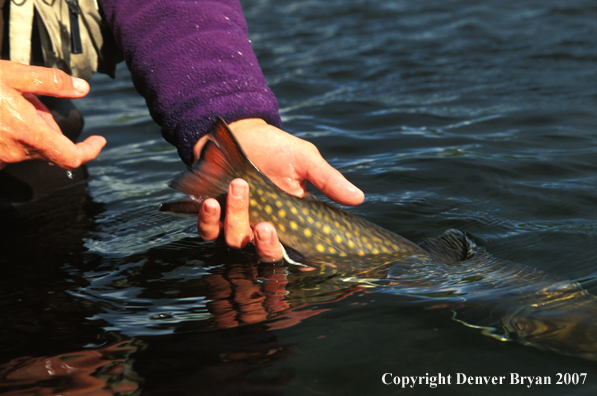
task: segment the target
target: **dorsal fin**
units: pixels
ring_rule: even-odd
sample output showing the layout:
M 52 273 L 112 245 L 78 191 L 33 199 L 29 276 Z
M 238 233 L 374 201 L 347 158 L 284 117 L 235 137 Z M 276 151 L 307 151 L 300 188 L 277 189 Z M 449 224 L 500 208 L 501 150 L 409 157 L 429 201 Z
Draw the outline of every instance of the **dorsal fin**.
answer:
M 258 170 L 250 161 L 226 124 L 220 117 L 216 117 L 216 122 L 210 133 L 210 139 L 203 148 L 200 160 L 189 170 L 181 174 L 171 181 L 169 186 L 177 190 L 197 198 L 202 199 L 209 197 L 217 198 L 227 193 L 229 182 L 238 177 L 243 178 L 247 173 Z
M 438 237 L 434 238 L 426 239 L 419 243 L 419 246 L 428 252 L 431 257 L 435 260 L 447 263 L 455 263 L 464 261 L 474 256 L 478 251 L 476 244 L 463 233 L 460 231 L 453 229 L 448 230 Z

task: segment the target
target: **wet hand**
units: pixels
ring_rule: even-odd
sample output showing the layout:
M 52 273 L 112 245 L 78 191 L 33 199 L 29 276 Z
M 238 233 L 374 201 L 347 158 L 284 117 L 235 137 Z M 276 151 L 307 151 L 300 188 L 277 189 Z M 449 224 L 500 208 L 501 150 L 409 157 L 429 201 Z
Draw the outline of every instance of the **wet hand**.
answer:
M 75 144 L 63 135 L 48 109 L 39 100 L 35 95 L 42 95 L 73 99 L 85 96 L 89 90 L 89 85 L 83 80 L 69 76 L 64 72 L 54 69 L 24 65 L 16 62 L 0 60 L 0 114 L 0 169 L 9 163 L 14 163 L 34 159 L 46 160 L 66 170 L 74 169 L 98 156 L 106 141 L 102 136 L 90 136 L 85 141 Z
M 226 242 L 229 246 L 241 249 L 251 241 L 255 244 L 258 260 L 264 262 L 280 261 L 283 256 L 282 249 L 275 229 L 271 224 L 264 222 L 257 224 L 253 230 L 249 222 L 249 187 L 246 181 L 239 179 L 235 179 L 230 184 L 227 197 L 226 208 L 226 215 L 223 221 L 220 220 L 221 208 L 218 202 L 213 198 L 208 199 L 202 204 L 198 218 L 198 231 L 200 236 L 207 241 L 215 240 L 223 230 Z
M 279 187 L 287 193 L 301 197 L 305 195 L 307 179 L 329 198 L 343 205 L 359 205 L 364 199 L 364 193 L 346 180 L 342 174 L 327 163 L 313 144 L 289 134 L 258 119 L 247 119 L 231 123 L 229 126 L 251 161 Z M 265 262 L 282 259 L 282 252 L 275 229 L 270 223 L 260 223 L 251 231 L 248 213 L 249 202 L 248 187 L 245 182 L 235 180 L 230 184 L 225 220 L 220 222 L 220 207 L 216 200 L 208 199 L 203 203 L 198 220 L 198 231 L 203 240 L 214 240 L 223 230 L 227 244 L 233 247 L 241 248 L 251 241 L 255 243 L 259 259 Z M 204 137 L 194 147 L 195 158 L 198 158 L 208 137 Z

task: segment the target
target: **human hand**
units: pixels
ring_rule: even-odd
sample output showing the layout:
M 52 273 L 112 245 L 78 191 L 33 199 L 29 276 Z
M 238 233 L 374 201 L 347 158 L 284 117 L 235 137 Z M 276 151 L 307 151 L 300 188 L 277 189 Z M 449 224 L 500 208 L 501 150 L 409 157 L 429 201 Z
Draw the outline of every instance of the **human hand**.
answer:
M 342 174 L 327 163 L 313 144 L 289 134 L 258 119 L 245 119 L 228 124 L 250 160 L 281 189 L 290 194 L 301 197 L 305 195 L 307 179 L 329 198 L 343 205 L 359 205 L 364 199 L 364 194 L 344 178 Z M 223 230 L 228 245 L 235 248 L 241 248 L 253 240 L 256 247 L 258 258 L 262 261 L 273 261 L 282 259 L 282 251 L 275 228 L 270 223 L 259 223 L 252 230 L 249 223 L 249 188 L 245 180 L 235 179 L 230 183 L 224 220 L 220 221 L 221 205 L 214 199 L 208 199 L 202 204 L 198 219 L 198 233 L 205 240 L 215 240 Z M 194 148 L 195 159 L 199 158 L 202 148 L 207 140 L 207 136 L 198 141 Z
M 42 95 L 73 99 L 85 96 L 89 90 L 89 85 L 83 80 L 69 76 L 60 70 L 26 65 L 15 62 L 0 60 L 0 102 L 2 110 L 0 114 L 0 170 L 7 164 L 34 159 L 46 160 L 66 170 L 74 169 L 98 156 L 106 141 L 102 136 L 90 136 L 85 141 L 75 144 L 63 135 L 48 109 L 35 95 Z

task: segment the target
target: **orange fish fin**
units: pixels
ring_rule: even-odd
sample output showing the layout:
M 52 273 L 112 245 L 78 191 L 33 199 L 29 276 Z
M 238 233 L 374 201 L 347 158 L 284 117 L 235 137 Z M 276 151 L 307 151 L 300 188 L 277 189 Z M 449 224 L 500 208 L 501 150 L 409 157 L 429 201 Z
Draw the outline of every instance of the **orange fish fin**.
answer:
M 226 194 L 230 182 L 237 177 L 243 178 L 247 173 L 257 170 L 247 157 L 232 133 L 221 118 L 216 117 L 216 122 L 211 132 L 211 138 L 203 148 L 200 160 L 189 170 L 176 177 L 168 186 L 199 199 L 204 199 L 208 197 L 219 198 Z

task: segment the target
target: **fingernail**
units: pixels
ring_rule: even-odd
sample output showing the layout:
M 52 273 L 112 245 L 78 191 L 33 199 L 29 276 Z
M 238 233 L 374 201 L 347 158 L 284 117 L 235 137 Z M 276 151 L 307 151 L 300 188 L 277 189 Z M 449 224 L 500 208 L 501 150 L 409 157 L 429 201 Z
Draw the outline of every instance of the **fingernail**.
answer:
M 204 206 L 204 210 L 205 214 L 210 215 L 211 215 L 215 214 L 216 210 L 213 206 L 207 204 L 205 205 Z
M 73 86 L 74 88 L 78 93 L 85 94 L 88 92 L 88 83 L 84 80 L 79 78 L 73 77 L 72 78 Z
M 267 228 L 258 228 L 258 229 L 254 231 L 256 232 L 258 239 L 265 242 L 270 240 L 273 234 L 271 229 Z
M 347 187 L 347 189 L 353 196 L 354 197 L 359 199 L 364 196 L 364 193 L 358 188 L 351 184 Z
M 243 198 L 246 190 L 246 185 L 242 184 L 240 185 L 236 184 L 232 184 L 231 187 L 231 194 L 236 198 Z

